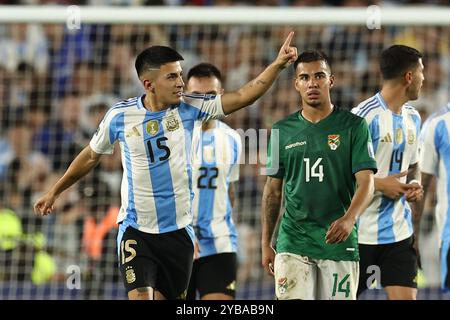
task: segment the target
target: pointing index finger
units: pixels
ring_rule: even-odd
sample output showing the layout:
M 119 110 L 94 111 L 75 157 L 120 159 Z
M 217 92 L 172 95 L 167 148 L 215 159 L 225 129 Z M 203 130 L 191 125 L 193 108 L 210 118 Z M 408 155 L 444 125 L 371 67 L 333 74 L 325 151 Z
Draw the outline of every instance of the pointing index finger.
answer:
M 289 48 L 291 41 L 293 37 L 294 33 L 292 30 L 287 37 L 283 45 L 283 48 Z

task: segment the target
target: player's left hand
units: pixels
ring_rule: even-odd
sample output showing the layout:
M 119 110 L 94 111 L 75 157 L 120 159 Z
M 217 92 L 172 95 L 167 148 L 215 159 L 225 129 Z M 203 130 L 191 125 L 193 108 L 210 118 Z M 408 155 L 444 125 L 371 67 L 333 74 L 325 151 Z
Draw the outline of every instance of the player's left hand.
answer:
M 292 39 L 294 35 L 294 32 L 290 32 L 281 48 L 275 61 L 275 63 L 279 65 L 282 69 L 290 65 L 296 61 L 298 56 L 296 47 L 291 47 L 290 44 Z
M 333 244 L 342 242 L 346 240 L 349 236 L 352 231 L 355 222 L 353 219 L 343 216 L 332 223 L 329 228 L 325 236 L 325 240 L 327 244 Z
M 416 182 L 410 184 L 415 187 L 413 188 L 408 190 L 405 194 L 406 200 L 409 202 L 413 202 L 420 201 L 423 197 L 424 193 L 423 186 L 420 184 Z
M 197 260 L 200 256 L 200 249 L 199 242 L 196 240 L 195 239 L 194 246 L 194 260 Z

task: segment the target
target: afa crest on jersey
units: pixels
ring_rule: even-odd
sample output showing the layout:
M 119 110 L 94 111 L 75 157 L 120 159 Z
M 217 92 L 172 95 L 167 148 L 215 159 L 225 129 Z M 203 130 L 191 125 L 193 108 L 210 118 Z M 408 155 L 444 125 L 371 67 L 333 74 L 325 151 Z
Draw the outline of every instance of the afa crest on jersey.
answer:
M 178 129 L 179 127 L 179 123 L 177 119 L 173 116 L 168 116 L 168 117 L 164 119 L 165 125 L 166 130 L 170 131 L 174 131 Z
M 340 143 L 340 135 L 335 134 L 333 135 L 328 135 L 328 144 L 331 150 L 335 150 L 339 147 Z

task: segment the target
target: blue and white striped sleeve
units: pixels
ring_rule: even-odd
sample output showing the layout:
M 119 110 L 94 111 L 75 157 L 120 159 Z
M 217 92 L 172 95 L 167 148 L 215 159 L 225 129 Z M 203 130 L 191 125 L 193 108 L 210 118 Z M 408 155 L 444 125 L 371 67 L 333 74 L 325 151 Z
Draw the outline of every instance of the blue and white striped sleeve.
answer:
M 436 144 L 441 138 L 440 133 L 437 129 L 435 121 L 427 121 L 423 127 L 421 132 L 420 159 L 420 170 L 425 173 L 435 175 L 438 173 L 438 168 L 439 156 L 437 152 L 437 148 Z
M 416 133 L 415 131 L 416 139 L 414 144 L 415 150 L 414 148 L 412 156 L 411 158 L 410 165 L 416 164 L 420 159 L 420 153 L 419 155 L 420 146 L 419 139 L 421 124 L 421 118 L 419 113 L 415 110 L 411 113 L 411 117 L 416 127 Z
M 120 132 L 123 128 L 124 114 L 123 112 L 114 112 L 114 109 L 111 109 L 104 117 L 92 138 L 89 145 L 93 151 L 99 154 L 112 154 L 114 150 L 114 144 L 117 139 Z
M 221 99 L 221 95 L 189 94 L 185 94 L 183 98 L 184 102 L 192 107 L 196 109 L 195 116 L 195 120 L 201 120 L 206 121 L 212 119 L 216 119 L 224 117 L 225 115 L 223 111 Z

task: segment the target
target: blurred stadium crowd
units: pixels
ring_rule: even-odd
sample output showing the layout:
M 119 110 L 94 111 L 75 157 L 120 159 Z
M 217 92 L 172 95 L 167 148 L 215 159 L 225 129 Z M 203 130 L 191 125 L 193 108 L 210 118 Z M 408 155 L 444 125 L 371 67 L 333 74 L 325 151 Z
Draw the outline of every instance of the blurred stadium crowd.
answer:
M 300 51 L 310 48 L 320 48 L 332 57 L 332 70 L 336 77 L 335 86 L 332 90 L 334 104 L 347 109 L 377 92 L 380 82 L 376 60 L 382 48 L 397 42 L 417 48 L 425 54 L 425 80 L 421 98 L 413 103 L 421 113 L 423 119 L 449 101 L 450 57 L 450 27 L 384 27 L 379 30 L 369 30 L 364 27 L 292 26 L 269 26 L 123 25 L 82 25 L 81 29 L 69 30 L 62 25 L 0 24 L 0 282 L 31 281 L 35 284 L 65 282 L 67 266 L 80 266 L 87 288 L 85 297 L 102 298 L 102 282 L 117 282 L 115 223 L 120 197 L 121 165 L 119 152 L 103 158 L 99 167 L 57 200 L 56 214 L 43 219 L 33 217 L 32 202 L 60 177 L 77 153 L 87 144 L 106 111 L 118 100 L 143 94 L 134 69 L 134 57 L 144 48 L 153 44 L 170 45 L 182 53 L 185 59 L 184 70 L 201 61 L 212 62 L 223 71 L 226 91 L 237 88 L 254 77 L 275 55 L 281 39 L 291 30 L 296 31 L 295 44 Z M 242 165 L 240 182 L 235 186 L 238 191 L 236 217 L 239 228 L 240 242 L 238 283 L 269 281 L 260 267 L 259 230 L 259 213 L 264 177 L 259 175 L 260 164 Z M 298 109 L 298 98 L 292 83 L 293 69 L 283 74 L 270 91 L 253 106 L 225 119 L 232 128 L 251 129 L 270 129 L 273 123 Z M 432 198 L 425 213 L 423 245 L 437 252 L 437 242 L 428 244 L 426 235 L 433 232 Z M 368 1 L 281 1 L 254 1 L 266 4 L 362 4 Z M 160 1 L 169 4 L 244 3 L 241 1 Z M 151 4 L 158 1 L 95 1 L 91 4 Z M 433 271 L 438 261 L 428 260 L 425 252 L 422 263 L 429 266 L 429 284 L 433 285 Z M 398 3 L 439 2 L 440 1 L 388 1 Z M 46 1 L 17 1 L 21 3 L 50 3 Z

